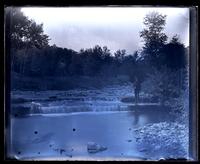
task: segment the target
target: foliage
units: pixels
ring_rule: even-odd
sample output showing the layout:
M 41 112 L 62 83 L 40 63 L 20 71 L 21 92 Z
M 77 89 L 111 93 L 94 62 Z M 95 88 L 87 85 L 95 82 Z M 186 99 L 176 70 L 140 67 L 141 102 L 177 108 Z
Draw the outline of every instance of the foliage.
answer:
M 170 98 L 178 96 L 178 92 L 176 83 L 177 72 L 172 71 L 169 69 L 165 67 L 161 67 L 163 68 L 159 70 L 155 68 L 153 68 L 154 72 L 147 75 L 148 76 L 147 78 L 142 85 L 143 91 L 146 93 L 152 94 L 154 96 L 159 98 L 161 104 L 164 105 L 166 101 Z
M 188 60 L 185 46 L 181 43 L 177 35 L 175 35 L 171 40 L 169 43 L 165 44 L 161 50 L 161 54 L 160 63 L 165 65 L 173 70 L 177 70 L 180 69 L 185 68 L 188 63 L 187 58 Z
M 166 101 L 170 99 L 177 98 L 181 94 L 181 90 L 184 89 L 185 85 L 186 70 L 188 66 L 188 56 L 185 46 L 181 43 L 179 38 L 177 35 L 173 36 L 169 43 L 166 43 L 167 37 L 163 32 L 166 21 L 166 15 L 162 15 L 157 12 L 152 12 L 147 14 L 143 23 L 147 27 L 140 32 L 140 37 L 142 37 L 145 43 L 141 54 L 143 54 L 143 62 L 148 65 L 146 71 L 145 81 L 142 86 L 143 90 L 148 93 L 152 93 L 156 97 L 160 99 L 161 104 L 165 104 Z
M 152 12 L 148 14 L 147 14 L 145 18 L 144 17 L 144 22 L 143 22 L 146 27 L 140 33 L 140 37 L 142 37 L 144 42 L 143 53 L 145 54 L 145 58 L 151 63 L 149 64 L 156 64 L 158 56 L 159 58 L 160 50 L 167 40 L 167 37 L 165 33 L 163 33 L 164 27 L 166 23 L 166 15 L 162 15 L 157 12 Z
M 188 82 L 187 80 L 187 85 L 186 89 L 182 90 L 181 91 L 181 92 L 177 98 L 174 98 L 169 100 L 167 105 L 171 107 L 171 114 L 175 116 L 176 117 L 176 121 L 181 122 L 179 123 L 183 123 L 188 126 L 189 124 L 189 87 Z
M 118 59 L 111 55 L 110 50 L 106 46 L 102 47 L 97 45 L 92 48 L 87 49 L 83 49 L 79 52 L 70 49 L 57 47 L 55 46 L 51 46 L 45 47 L 41 49 L 36 48 L 22 49 L 16 51 L 12 51 L 15 60 L 13 63 L 13 72 L 19 73 L 28 76 L 36 76 L 40 77 L 45 76 L 92 76 L 90 77 L 99 76 L 109 76 L 113 77 L 119 75 L 124 75 L 128 76 L 132 73 L 136 73 L 134 70 L 136 63 L 136 57 L 132 55 L 126 55 L 123 60 Z M 23 68 L 24 71 L 22 71 L 22 66 Z
M 124 58 L 126 54 L 126 50 L 122 49 L 124 50 L 117 50 L 114 54 L 114 55 L 117 61 L 118 59 L 120 63 L 121 63 Z
M 8 7 L 5 11 L 6 11 L 6 28 L 10 29 L 9 30 L 9 33 L 6 33 L 10 39 L 11 47 L 15 49 L 29 48 L 33 47 L 40 48 L 47 46 L 48 46 L 49 37 L 45 34 L 43 32 L 43 24 L 39 24 L 39 25 L 34 21 L 29 19 L 21 12 L 21 8 Z

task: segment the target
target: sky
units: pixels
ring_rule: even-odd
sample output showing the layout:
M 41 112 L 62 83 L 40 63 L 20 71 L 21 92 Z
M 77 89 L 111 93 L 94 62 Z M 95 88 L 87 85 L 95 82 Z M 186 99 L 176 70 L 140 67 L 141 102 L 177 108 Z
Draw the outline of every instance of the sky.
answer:
M 82 48 L 91 48 L 95 46 L 95 45 L 106 46 L 111 50 L 111 53 L 113 53 L 119 49 L 124 49 L 130 54 L 137 50 L 141 50 L 143 43 L 142 38 L 139 37 L 139 33 L 144 27 L 143 22 L 145 15 L 152 11 L 156 11 L 164 15 L 167 15 L 165 29 L 164 31 L 169 38 L 169 41 L 175 34 L 179 35 L 181 42 L 185 44 L 185 47 L 189 45 L 189 8 L 168 8 L 130 7 L 64 7 L 66 8 L 56 7 L 52 8 L 48 7 L 26 7 L 21 9 L 23 13 L 31 19 L 35 20 L 39 24 L 43 23 L 44 33 L 50 37 L 50 45 L 56 44 L 57 46 L 72 49 L 78 51 Z

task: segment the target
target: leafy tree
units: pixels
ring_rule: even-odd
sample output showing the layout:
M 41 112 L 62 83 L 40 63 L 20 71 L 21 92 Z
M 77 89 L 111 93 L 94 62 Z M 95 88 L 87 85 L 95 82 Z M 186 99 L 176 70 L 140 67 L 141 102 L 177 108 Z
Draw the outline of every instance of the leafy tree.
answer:
M 84 61 L 83 66 L 83 71 L 85 75 L 87 75 L 92 76 L 97 75 L 101 73 L 101 70 L 103 65 L 108 63 L 111 62 L 111 57 L 110 59 L 111 54 L 109 49 L 105 46 L 103 48 L 98 45 L 97 45 L 92 48 L 86 49 L 87 50 L 81 49 L 80 52 L 81 56 L 84 56 L 82 60 Z
M 166 15 L 162 15 L 157 12 L 152 12 L 148 14 L 147 14 L 145 18 L 144 17 L 144 22 L 143 22 L 146 27 L 140 33 L 140 37 L 142 37 L 144 42 L 143 52 L 144 52 L 146 60 L 151 64 L 157 65 L 157 58 L 159 57 L 160 51 L 163 46 L 166 42 L 167 41 L 167 37 L 165 33 L 163 32 L 165 24 L 166 24 Z
M 178 81 L 177 86 L 177 90 L 178 88 L 180 93 L 182 88 L 183 90 L 184 85 L 184 82 L 186 75 L 188 63 L 188 58 L 185 46 L 180 41 L 178 36 L 176 34 L 171 40 L 170 42 L 164 45 L 161 51 L 161 55 L 160 62 L 162 65 L 166 65 L 167 67 L 173 71 L 177 71 L 177 77 Z
M 102 58 L 105 62 L 109 62 L 111 57 L 111 53 L 109 49 L 108 49 L 106 45 L 105 47 L 104 45 L 102 54 Z
M 162 57 L 161 61 L 159 61 L 163 63 L 161 64 L 166 64 L 167 66 L 173 70 L 182 69 L 180 68 L 185 68 L 187 64 L 187 56 L 184 44 L 181 43 L 179 37 L 176 35 L 172 37 L 171 41 L 167 44 L 164 45 L 161 51 Z
M 8 47 L 9 45 L 11 49 L 11 70 L 12 68 L 16 58 L 15 53 L 12 53 L 14 50 L 14 52 L 21 49 L 25 49 L 24 54 L 21 54 L 22 57 L 20 69 L 20 72 L 23 73 L 25 72 L 24 68 L 26 63 L 27 57 L 27 49 L 30 48 L 43 48 L 47 46 L 48 46 L 49 38 L 46 34 L 43 33 L 43 24 L 41 24 L 37 25 L 34 21 L 29 19 L 21 12 L 21 8 L 13 7 L 7 7 L 5 11 L 6 25 L 6 43 Z
M 117 50 L 114 54 L 115 57 L 118 61 L 119 59 L 120 64 L 124 58 L 126 54 L 126 50 L 122 49 L 124 50 Z
M 160 99 L 161 104 L 165 104 L 167 100 L 176 98 L 177 96 L 181 94 L 181 90 L 184 89 L 185 82 L 185 78 L 187 73 L 187 59 L 188 59 L 185 47 L 180 41 L 177 35 L 173 36 L 173 37 L 169 43 L 166 43 L 167 39 L 167 35 L 163 32 L 166 22 L 166 16 L 160 14 L 156 12 L 152 12 L 145 16 L 143 24 L 147 27 L 140 32 L 140 37 L 142 37 L 145 43 L 143 48 L 144 60 L 145 63 L 148 64 L 149 69 L 147 71 L 147 77 L 145 81 L 142 86 L 144 90 L 147 88 L 146 92 L 150 91 Z
M 49 36 L 43 33 L 43 24 L 36 24 L 34 20 L 31 20 L 22 13 L 24 12 L 21 12 L 21 8 L 9 7 L 10 8 L 6 8 L 6 26 L 9 30 L 9 32 L 5 34 L 10 38 L 11 46 L 12 47 L 16 49 L 29 48 L 31 47 L 42 48 L 46 46 L 48 46 Z

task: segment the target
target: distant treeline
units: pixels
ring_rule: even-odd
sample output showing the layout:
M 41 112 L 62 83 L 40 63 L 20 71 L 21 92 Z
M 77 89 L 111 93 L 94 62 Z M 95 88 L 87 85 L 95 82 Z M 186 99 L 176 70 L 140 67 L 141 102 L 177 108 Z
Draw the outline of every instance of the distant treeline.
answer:
M 48 46 L 42 49 L 34 48 L 23 49 L 16 51 L 12 51 L 12 61 L 11 63 L 12 71 L 18 73 L 28 76 L 38 76 L 36 77 L 45 76 L 74 76 L 78 75 L 83 76 L 107 76 L 126 75 L 128 76 L 132 74 L 135 67 L 136 70 L 136 63 L 139 58 L 137 52 L 131 55 L 127 55 L 125 50 L 119 50 L 114 53 L 114 55 L 111 54 L 109 49 L 105 46 L 103 48 L 97 45 L 93 48 L 85 49 L 81 49 L 79 53 L 75 51 L 70 49 L 53 46 Z

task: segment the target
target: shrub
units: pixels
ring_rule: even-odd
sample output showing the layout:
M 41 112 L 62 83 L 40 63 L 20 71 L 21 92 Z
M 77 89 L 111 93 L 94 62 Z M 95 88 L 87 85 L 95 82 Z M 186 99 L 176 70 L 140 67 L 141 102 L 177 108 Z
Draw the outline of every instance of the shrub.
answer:
M 171 114 L 175 116 L 178 122 L 179 122 L 183 123 L 188 124 L 189 118 L 189 91 L 187 88 L 186 90 L 182 90 L 180 96 L 178 98 L 174 98 L 168 101 L 167 103 L 168 107 L 169 105 L 171 109 Z

